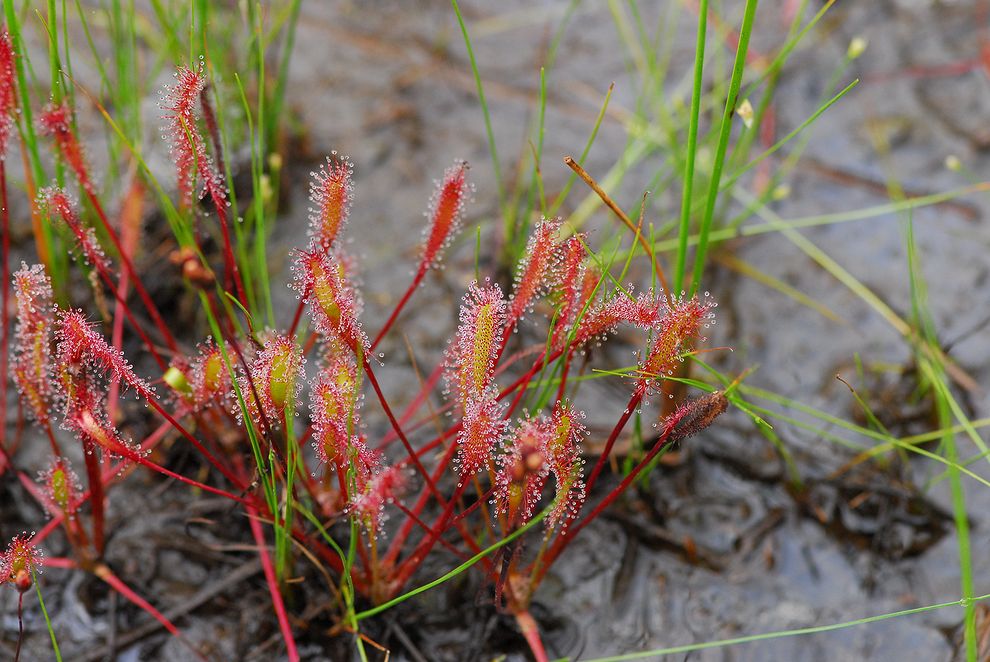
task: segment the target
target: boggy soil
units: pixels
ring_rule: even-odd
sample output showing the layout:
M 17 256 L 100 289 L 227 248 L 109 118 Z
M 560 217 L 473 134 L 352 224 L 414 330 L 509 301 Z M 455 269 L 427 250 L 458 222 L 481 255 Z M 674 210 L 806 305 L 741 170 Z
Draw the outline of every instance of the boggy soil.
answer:
M 958 598 L 960 579 L 947 480 L 923 489 L 942 469 L 916 460 L 850 464 L 853 454 L 822 435 L 778 420 L 774 430 L 793 455 L 802 484 L 795 485 L 777 451 L 737 410 L 666 458 L 645 484 L 582 533 L 541 588 L 532 607 L 551 654 L 578 659 L 853 619 Z M 287 98 L 302 131 L 287 165 L 286 215 L 275 226 L 274 283 L 285 282 L 286 254 L 305 226 L 307 173 L 332 148 L 350 155 L 356 166 L 356 199 L 349 232 L 361 261 L 368 329 L 377 329 L 407 281 L 432 179 L 457 157 L 469 160 L 477 190 L 469 219 L 492 217 L 497 196 L 480 109 L 450 5 L 439 1 L 411 7 L 401 3 L 304 3 Z M 883 0 L 835 6 L 785 67 L 775 105 L 779 137 L 813 112 L 829 77 L 854 36 L 867 37 L 870 46 L 848 73 L 863 82 L 815 124 L 803 163 L 789 179 L 790 195 L 772 208 L 786 220 L 886 204 L 886 179 L 894 173 L 910 196 L 952 189 L 988 173 L 990 72 L 978 64 L 986 5 L 977 1 Z M 770 232 L 724 244 L 720 253 L 745 262 L 803 292 L 835 314 L 834 320 L 730 269 L 733 260 L 716 260 L 704 284 L 721 303 L 711 345 L 732 347 L 712 359 L 726 372 L 758 367 L 745 382 L 861 424 L 861 411 L 837 374 L 852 382 L 893 434 L 932 430 L 931 403 L 918 396 L 910 348 L 887 322 L 784 237 Z M 182 487 L 138 471 L 110 493 L 108 562 L 133 588 L 150 597 L 214 660 L 269 660 L 278 658 L 279 635 L 243 516 L 224 501 L 197 497 Z M 569 173 L 559 159 L 581 151 L 608 83 L 616 83 L 611 113 L 585 166 L 591 173 L 605 173 L 625 139 L 616 117 L 636 104 L 630 61 L 605 3 L 581 3 L 575 10 L 550 73 L 543 170 L 547 191 L 559 190 Z M 969 196 L 912 213 L 935 322 L 947 352 L 980 385 L 990 384 L 987 319 L 990 230 L 986 197 Z M 477 578 L 469 573 L 373 620 L 366 634 L 392 651 L 392 660 L 527 660 L 526 645 Z M 525 129 L 535 110 L 542 53 L 569 3 L 464 3 L 506 170 L 526 147 Z M 44 573 L 45 596 L 66 660 L 192 660 L 189 650 L 93 578 L 52 568 Z M 946 609 L 845 630 L 692 653 L 693 660 L 955 659 L 960 641 L 961 609 Z M 905 318 L 911 313 L 901 216 L 889 214 L 801 231 Z M 456 323 L 456 304 L 474 268 L 473 240 L 457 245 L 441 277 L 430 279 L 403 320 L 403 330 L 421 365 L 433 365 Z M 307 580 L 290 596 L 305 660 L 346 660 L 356 655 L 348 637 L 333 635 L 327 589 L 319 575 L 306 569 Z M 986 562 L 990 489 L 966 482 L 977 595 L 990 591 Z M 43 523 L 43 515 L 9 474 L 0 480 L 2 538 Z M 383 344 L 385 389 L 399 406 L 418 383 L 400 334 Z M 687 90 L 693 47 L 692 13 L 674 15 L 671 92 Z M 594 381 L 589 425 L 598 434 L 625 406 L 624 384 Z M 797 2 L 761 2 L 753 48 L 771 47 L 782 32 L 780 12 Z M 10 655 L 17 627 L 13 591 L 0 591 L 0 656 Z M 50 659 L 45 623 L 30 609 L 24 660 Z M 615 197 L 629 207 L 639 199 L 656 164 L 633 171 Z M 987 416 L 990 399 L 985 388 L 957 391 L 968 415 Z M 44 461 L 27 436 L 17 462 L 31 472 Z M 174 470 L 188 470 L 197 460 L 176 445 L 166 457 Z M 423 569 L 423 581 L 447 571 L 453 560 L 440 554 Z M 667 3 L 642 3 L 645 25 L 655 25 Z M 624 366 L 633 347 L 619 343 L 603 360 Z M 483 230 L 482 262 L 493 259 L 495 242 L 490 226 Z M 283 320 L 295 303 L 291 292 L 276 285 Z M 167 302 L 178 294 L 164 275 L 154 295 Z M 657 208 L 668 208 L 676 192 L 654 191 Z M 154 167 L 169 171 L 163 149 L 149 153 Z M 184 321 L 195 307 L 178 302 L 172 314 Z M 149 249 L 141 260 L 155 269 L 163 256 Z M 950 154 L 966 165 L 962 173 L 944 168 Z M 56 535 L 47 550 L 52 556 L 66 552 Z M 990 621 L 981 606 L 977 625 L 983 633 Z M 786 414 L 807 422 L 801 410 L 785 409 Z

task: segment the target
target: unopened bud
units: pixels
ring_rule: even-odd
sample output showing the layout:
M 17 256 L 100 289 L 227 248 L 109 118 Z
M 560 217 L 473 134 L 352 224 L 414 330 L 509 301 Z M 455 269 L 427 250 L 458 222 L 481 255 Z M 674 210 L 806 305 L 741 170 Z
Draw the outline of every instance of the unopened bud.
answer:
M 754 109 L 749 99 L 744 99 L 739 105 L 736 110 L 737 115 L 742 119 L 743 123 L 747 129 L 752 127 L 754 115 Z
M 849 44 L 847 50 L 847 55 L 848 59 L 853 60 L 861 56 L 865 51 L 868 45 L 868 42 L 866 38 L 861 36 L 857 36 L 852 39 Z
M 31 589 L 32 583 L 31 575 L 27 569 L 21 569 L 16 572 L 13 579 L 13 582 L 16 588 L 20 593 L 24 593 Z

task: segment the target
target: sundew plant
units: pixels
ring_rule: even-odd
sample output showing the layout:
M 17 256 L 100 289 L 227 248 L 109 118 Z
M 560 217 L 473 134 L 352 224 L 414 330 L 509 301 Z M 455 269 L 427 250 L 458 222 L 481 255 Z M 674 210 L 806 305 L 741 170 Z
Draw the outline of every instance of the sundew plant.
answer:
M 407 234 L 386 239 L 391 260 L 408 262 L 410 279 L 390 295 L 384 315 L 369 315 L 362 283 L 366 249 L 353 236 L 354 225 L 373 223 L 361 202 L 389 192 L 367 190 L 368 165 L 329 148 L 304 177 L 294 163 L 289 66 L 304 3 L 153 3 L 145 13 L 118 1 L 97 3 L 5 3 L 0 45 L 0 184 L 3 199 L 2 372 L 10 378 L 0 468 L 40 513 L 30 532 L 0 530 L 11 542 L 0 558 L 0 582 L 17 595 L 16 660 L 37 598 L 55 659 L 63 656 L 42 593 L 50 569 L 93 577 L 199 660 L 221 655 L 165 607 L 170 596 L 145 593 L 113 557 L 116 530 L 127 525 L 114 512 L 115 501 L 140 488 L 160 498 L 166 488 L 217 501 L 236 518 L 239 551 L 249 550 L 265 583 L 271 659 L 323 659 L 328 641 L 346 640 L 356 659 L 387 659 L 390 652 L 375 638 L 390 610 L 452 580 L 471 576 L 491 613 L 506 616 L 534 660 L 552 659 L 534 605 L 556 563 L 582 564 L 572 545 L 583 531 L 647 484 L 665 454 L 714 428 L 730 409 L 766 437 L 789 468 L 788 487 L 800 494 L 803 478 L 771 422 L 791 401 L 745 385 L 751 367 L 715 369 L 733 349 L 711 344 L 721 292 L 705 290 L 713 264 L 739 266 L 722 243 L 748 232 L 742 221 L 759 216 L 871 305 L 884 304 L 771 211 L 803 149 L 804 130 L 855 86 L 845 71 L 866 45 L 851 46 L 813 115 L 780 139 L 760 128 L 772 124 L 774 95 L 782 67 L 833 6 L 794 3 L 787 32 L 773 53 L 753 55 L 757 2 L 699 4 L 688 11 L 697 27 L 693 65 L 676 105 L 663 96 L 670 65 L 633 3 L 610 3 L 610 10 L 639 77 L 641 107 L 622 124 L 628 141 L 601 182 L 583 166 L 609 109 L 611 87 L 576 157 L 543 153 L 546 84 L 575 1 L 548 42 L 530 139 L 510 177 L 499 154 L 479 60 L 472 47 L 470 18 L 454 0 L 448 16 L 463 46 L 492 161 L 490 181 L 466 160 L 430 164 L 436 185 L 409 214 Z M 926 320 L 923 280 L 912 265 L 913 323 L 881 309 L 909 343 L 939 413 L 940 451 L 805 409 L 819 427 L 833 424 L 877 442 L 866 455 L 915 452 L 943 465 L 953 492 L 963 596 L 963 648 L 968 659 L 978 659 L 976 599 L 962 475 L 985 482 L 963 463 L 947 430 L 957 424 L 983 449 L 976 426 L 959 410 L 950 382 L 958 373 Z M 433 365 L 419 364 L 394 349 L 412 341 L 403 327 L 417 315 L 457 317 Z M 282 253 L 276 238 L 293 185 L 308 192 L 308 227 Z M 630 205 L 617 194 L 624 178 L 660 151 L 665 165 Z M 394 365 L 416 375 L 417 389 L 399 398 L 388 380 Z M 559 191 L 546 190 L 543 168 L 570 168 L 573 176 Z M 618 407 L 584 393 L 592 380 L 622 393 Z M 456 293 L 453 304 L 425 295 L 429 282 L 444 282 Z M 645 193 L 676 192 L 674 206 L 658 211 Z M 809 298 L 770 278 L 763 280 L 811 308 Z

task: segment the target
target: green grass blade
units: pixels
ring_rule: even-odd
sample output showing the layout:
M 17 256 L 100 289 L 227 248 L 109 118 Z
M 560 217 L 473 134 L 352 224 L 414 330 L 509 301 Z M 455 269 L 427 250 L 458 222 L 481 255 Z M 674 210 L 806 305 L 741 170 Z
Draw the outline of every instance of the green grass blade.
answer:
M 46 628 L 50 637 L 56 662 L 62 662 L 62 658 L 60 650 L 47 608 L 46 608 L 36 573 L 32 569 L 31 573 L 32 577 L 32 582 L 35 588 L 41 610 L 46 624 Z
M 462 33 L 475 82 L 480 104 L 483 112 L 486 134 L 492 159 L 500 208 L 504 205 L 505 193 L 499 159 L 497 154 L 496 143 L 492 126 L 489 108 L 484 92 L 482 81 L 468 31 L 457 0 L 450 0 Z
M 698 289 L 703 273 L 710 232 L 719 191 L 719 186 L 732 126 L 732 119 L 736 106 L 748 49 L 748 45 L 753 28 L 758 0 L 747 0 L 740 30 L 737 50 L 729 85 L 729 89 L 722 117 L 716 153 L 710 179 L 708 196 L 700 228 L 689 295 L 693 295 Z
M 708 9 L 708 0 L 701 0 L 699 7 L 699 15 L 695 48 L 694 72 L 686 154 L 686 161 L 684 169 L 677 256 L 674 270 L 672 288 L 675 295 L 683 289 L 685 275 L 693 191 L 701 97 L 703 92 L 703 69 L 705 52 Z

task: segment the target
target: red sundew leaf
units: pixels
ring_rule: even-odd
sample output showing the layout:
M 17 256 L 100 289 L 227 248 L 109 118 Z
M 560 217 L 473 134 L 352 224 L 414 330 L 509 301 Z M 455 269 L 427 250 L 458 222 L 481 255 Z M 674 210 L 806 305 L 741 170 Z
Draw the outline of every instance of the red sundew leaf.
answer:
M 529 240 L 517 273 L 514 290 L 509 306 L 508 317 L 510 322 L 514 322 L 522 317 L 531 307 L 536 298 L 558 280 L 560 275 L 554 272 L 560 263 L 561 255 L 556 242 L 562 223 L 559 219 L 554 220 L 546 219 L 537 226 Z
M 55 186 L 43 188 L 39 191 L 38 198 L 41 205 L 48 208 L 50 213 L 57 214 L 72 232 L 87 262 L 95 268 L 105 271 L 109 273 L 110 265 L 92 227 L 84 225 L 75 209 L 76 205 L 63 190 Z
M 184 209 L 191 209 L 193 188 L 197 172 L 204 184 L 204 192 L 208 192 L 217 206 L 227 204 L 226 188 L 221 174 L 217 172 L 197 125 L 196 107 L 206 83 L 202 63 L 196 68 L 180 67 L 174 75 L 177 82 L 162 94 L 161 106 L 166 124 L 163 129 L 165 138 L 170 142 L 170 153 L 176 166 L 180 205 Z
M 532 518 L 542 494 L 543 488 L 549 473 L 546 452 L 547 439 L 551 432 L 546 420 L 527 419 L 522 421 L 505 448 L 505 453 L 498 458 L 499 468 L 495 478 L 495 494 L 492 500 L 496 515 L 505 515 L 511 528 L 522 526 Z
M 587 436 L 587 430 L 581 422 L 584 417 L 583 412 L 577 412 L 567 405 L 558 403 L 548 423 L 550 434 L 546 436 L 544 450 L 556 484 L 556 494 L 553 508 L 548 516 L 546 526 L 549 531 L 561 522 L 565 524 L 575 516 L 585 499 L 585 485 L 583 479 L 584 460 L 581 456 L 580 441 Z
M 688 401 L 680 406 L 656 426 L 668 430 L 667 442 L 680 441 L 696 434 L 710 426 L 718 416 L 722 414 L 728 407 L 729 401 L 721 391 L 715 391 L 704 396 Z
M 90 177 L 84 155 L 84 151 L 71 128 L 72 113 L 67 103 L 61 104 L 50 104 L 46 106 L 39 117 L 38 122 L 42 134 L 52 136 L 61 155 L 76 175 L 81 186 L 92 193 L 95 189 Z
M 42 485 L 48 501 L 46 505 L 50 511 L 51 516 L 63 515 L 69 518 L 73 518 L 81 496 L 81 491 L 79 478 L 65 459 L 61 457 L 56 457 L 45 471 L 39 472 L 38 479 Z
M 446 377 L 449 388 L 455 390 L 460 403 L 464 406 L 469 401 L 480 396 L 493 380 L 495 369 L 495 362 L 506 321 L 506 303 L 498 284 L 489 284 L 486 279 L 484 287 L 473 281 L 463 299 L 459 315 L 460 323 L 454 338 L 447 351 L 446 362 Z
M 13 278 L 15 298 L 17 306 L 17 322 L 13 344 L 12 377 L 31 416 L 39 423 L 46 424 L 49 420 L 52 396 L 51 351 L 50 343 L 54 317 L 53 295 L 50 281 L 43 266 L 39 264 L 28 267 L 23 261 L 21 269 L 15 273 Z
M 639 369 L 640 381 L 637 388 L 643 391 L 655 391 L 660 381 L 671 374 L 674 365 L 682 359 L 682 354 L 698 337 L 699 333 L 713 324 L 715 302 L 706 297 L 704 300 L 697 298 L 675 300 L 659 323 L 650 348 Z
M 311 250 L 320 249 L 324 252 L 330 250 L 348 218 L 353 194 L 353 165 L 346 156 L 339 156 L 333 151 L 318 171 L 313 171 L 310 186 L 310 198 L 315 207 L 309 210 Z
M 40 574 L 43 554 L 40 549 L 31 544 L 31 536 L 23 533 L 14 537 L 10 542 L 5 552 L 0 555 L 0 584 L 10 582 L 22 593 L 27 591 L 31 586 L 31 578 L 33 574 Z
M 404 489 L 407 481 L 405 473 L 398 467 L 392 466 L 377 471 L 368 479 L 361 490 L 351 500 L 347 508 L 347 512 L 354 515 L 366 528 L 373 535 L 377 536 L 385 519 L 385 506 L 396 501 L 399 493 Z
M 471 400 L 466 404 L 460 430 L 456 439 L 458 454 L 455 463 L 462 478 L 474 475 L 490 467 L 493 453 L 500 445 L 505 436 L 508 424 L 504 419 L 505 405 L 497 401 L 490 393 L 486 396 Z
M 90 368 L 99 372 L 110 372 L 114 377 L 132 388 L 149 401 L 155 398 L 154 392 L 148 383 L 137 376 L 129 362 L 125 359 L 122 352 L 108 344 L 104 337 L 96 332 L 80 310 L 57 311 L 55 338 L 57 347 L 56 362 L 62 368 Z
M 8 31 L 4 28 L 0 33 L 0 161 L 4 158 L 8 141 L 14 124 L 14 118 L 17 111 L 17 95 L 15 61 L 15 55 Z
M 439 266 L 441 252 L 448 246 L 461 225 L 465 203 L 471 192 L 471 186 L 466 180 L 467 162 L 459 161 L 445 171 L 443 180 L 439 183 L 431 201 L 429 214 L 430 222 L 428 227 L 422 255 L 420 271 Z
M 357 365 L 352 357 L 338 355 L 327 367 L 323 368 L 312 383 L 310 393 L 310 410 L 314 428 L 314 446 L 322 461 L 333 467 L 345 467 L 352 456 L 359 455 L 364 441 L 357 432 L 360 427 L 360 406 L 362 399 L 359 386 Z
M 600 303 L 587 312 L 578 322 L 574 333 L 573 346 L 578 346 L 615 331 L 619 324 L 625 323 L 647 330 L 655 328 L 663 319 L 669 309 L 664 298 L 653 291 L 642 293 L 633 299 L 631 293 L 619 293 L 607 302 Z
M 558 281 L 555 288 L 555 297 L 558 309 L 556 323 L 559 328 L 566 328 L 580 312 L 586 300 L 582 301 L 583 285 L 586 268 L 584 263 L 586 252 L 585 246 L 586 238 L 585 234 L 576 234 L 566 239 L 561 245 L 560 250 L 561 256 Z
M 272 334 L 266 341 L 249 368 L 251 379 L 244 373 L 239 378 L 240 391 L 244 394 L 252 419 L 261 426 L 261 416 L 270 421 L 279 422 L 287 406 L 297 399 L 301 386 L 300 377 L 304 360 L 301 347 L 292 339 L 280 334 Z
M 218 398 L 224 398 L 230 393 L 231 387 L 230 375 L 223 358 L 223 354 L 219 346 L 211 340 L 203 344 L 200 348 L 197 358 L 191 366 L 192 382 L 192 391 L 196 405 L 203 406 Z
M 229 372 L 223 358 L 220 347 L 211 339 L 199 345 L 197 355 L 191 360 L 184 356 L 178 356 L 173 359 L 163 379 L 177 395 L 179 400 L 188 411 L 198 411 L 212 403 L 220 401 L 225 406 L 229 406 L 232 385 Z
M 370 346 L 369 340 L 362 330 L 358 319 L 359 303 L 356 293 L 346 280 L 344 263 L 339 257 L 324 253 L 302 251 L 298 253 L 293 269 L 295 276 L 292 286 L 309 306 L 316 330 L 322 335 L 340 340 L 356 354 L 365 354 Z
M 105 412 L 88 406 L 81 406 L 67 416 L 63 424 L 64 428 L 74 432 L 81 441 L 101 449 L 104 455 L 104 460 L 117 456 L 131 458 L 144 453 L 139 447 L 128 440 L 110 423 Z

